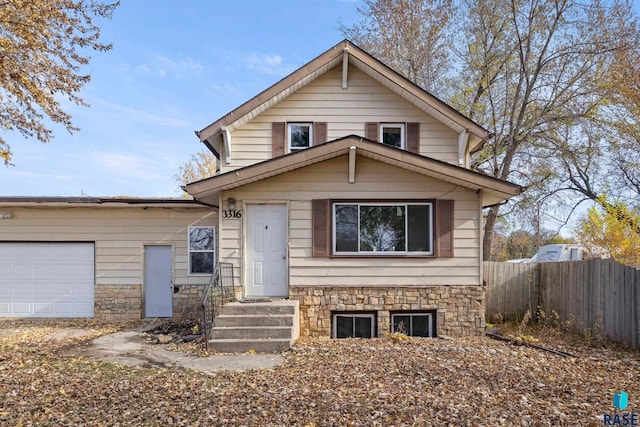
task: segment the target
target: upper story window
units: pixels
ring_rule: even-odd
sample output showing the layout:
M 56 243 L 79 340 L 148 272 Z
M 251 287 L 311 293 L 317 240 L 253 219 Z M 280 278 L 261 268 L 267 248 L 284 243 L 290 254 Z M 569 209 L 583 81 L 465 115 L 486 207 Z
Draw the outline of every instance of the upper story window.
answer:
M 206 226 L 189 227 L 188 232 L 189 274 L 198 275 L 198 274 L 207 275 L 213 274 L 215 262 L 215 228 Z
M 288 152 L 294 152 L 306 149 L 312 146 L 313 136 L 313 127 L 312 123 L 288 123 Z
M 400 123 L 382 123 L 379 130 L 380 136 L 380 140 L 383 144 L 398 148 L 405 149 L 405 125 Z
M 333 239 L 333 253 L 337 255 L 391 255 L 398 254 L 433 255 L 433 224 L 432 203 L 397 202 L 389 203 L 374 203 L 340 202 L 333 205 L 334 234 Z

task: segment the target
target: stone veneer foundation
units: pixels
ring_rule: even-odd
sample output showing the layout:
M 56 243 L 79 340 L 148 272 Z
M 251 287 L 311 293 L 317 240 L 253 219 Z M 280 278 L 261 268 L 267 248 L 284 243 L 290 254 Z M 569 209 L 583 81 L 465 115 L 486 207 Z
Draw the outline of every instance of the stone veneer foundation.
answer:
M 178 292 L 173 294 L 173 317 L 176 318 L 202 319 L 203 315 L 202 303 L 207 286 L 208 285 L 179 285 Z
M 137 320 L 142 317 L 142 285 L 97 285 L 94 289 L 94 316 L 96 319 L 110 321 L 120 321 Z
M 138 320 L 144 317 L 142 290 L 142 285 L 96 285 L 94 291 L 94 318 L 99 320 L 112 321 L 121 321 Z M 173 318 L 187 318 L 200 319 L 202 315 L 202 301 L 207 285 L 180 285 L 178 292 L 173 294 Z
M 451 286 L 405 287 L 290 287 L 290 299 L 298 299 L 300 306 L 300 336 L 331 336 L 332 312 L 369 311 L 377 311 L 377 335 L 381 336 L 390 331 L 390 313 L 397 311 L 417 311 L 436 310 L 436 331 L 438 335 L 458 336 L 467 335 L 483 335 L 485 328 L 485 288 L 481 286 Z

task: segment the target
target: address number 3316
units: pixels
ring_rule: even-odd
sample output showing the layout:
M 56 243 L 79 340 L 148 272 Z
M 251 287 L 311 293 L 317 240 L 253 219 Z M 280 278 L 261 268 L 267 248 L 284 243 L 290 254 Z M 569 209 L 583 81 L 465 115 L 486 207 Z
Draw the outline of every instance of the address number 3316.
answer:
M 223 210 L 223 218 L 241 218 L 242 216 L 242 212 L 239 210 Z

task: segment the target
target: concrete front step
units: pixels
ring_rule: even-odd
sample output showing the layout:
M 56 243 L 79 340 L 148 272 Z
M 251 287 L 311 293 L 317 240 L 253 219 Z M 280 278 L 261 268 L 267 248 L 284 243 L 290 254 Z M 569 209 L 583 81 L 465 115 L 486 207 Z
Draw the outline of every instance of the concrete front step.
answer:
M 214 326 L 219 327 L 228 327 L 259 326 L 293 326 L 293 315 L 289 314 L 285 315 L 274 314 L 270 315 L 233 315 L 221 314 L 214 319 Z
M 267 339 L 271 338 L 276 339 L 287 339 L 291 340 L 292 336 L 292 327 L 272 326 L 235 327 L 221 327 L 217 326 L 212 329 L 211 334 L 211 339 L 245 339 L 249 340 L 262 339 Z
M 258 352 L 280 352 L 288 348 L 299 337 L 299 310 L 297 301 L 281 300 L 253 302 L 235 302 L 226 304 L 221 308 L 220 313 L 214 320 L 209 347 L 219 352 L 247 352 L 251 350 Z
M 252 350 L 258 353 L 277 353 L 289 349 L 291 344 L 291 339 L 279 339 L 257 340 L 235 339 L 216 339 L 209 341 L 209 348 L 222 353 L 245 353 Z
M 292 302 L 286 301 L 282 302 L 278 302 L 234 302 L 226 304 L 221 308 L 221 315 L 262 315 L 285 314 L 294 315 L 297 306 Z

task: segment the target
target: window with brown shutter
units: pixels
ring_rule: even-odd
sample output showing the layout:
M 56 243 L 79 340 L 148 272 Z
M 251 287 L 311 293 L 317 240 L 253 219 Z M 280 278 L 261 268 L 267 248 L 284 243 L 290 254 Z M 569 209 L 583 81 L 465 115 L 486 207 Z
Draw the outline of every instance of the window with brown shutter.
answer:
M 315 146 L 323 144 L 327 142 L 327 122 L 314 122 L 313 126 L 314 128 L 313 133 L 314 139 L 313 144 Z
M 275 158 L 283 155 L 285 150 L 285 139 L 286 123 L 282 122 L 272 122 L 272 157 Z
M 327 257 L 331 255 L 330 244 L 330 203 L 329 199 L 316 199 L 312 201 L 312 257 Z
M 312 253 L 313 257 L 344 256 L 424 256 L 453 257 L 453 200 L 421 201 L 406 201 L 390 200 L 385 202 L 377 201 L 368 202 L 361 200 L 332 202 L 327 199 L 312 200 Z M 335 233 L 330 232 L 335 221 Z
M 407 123 L 406 142 L 406 147 L 407 151 L 414 153 L 419 154 L 419 139 L 420 123 Z
M 436 200 L 436 256 L 441 257 L 453 257 L 454 255 L 453 247 L 454 211 L 454 200 Z

